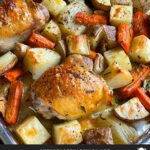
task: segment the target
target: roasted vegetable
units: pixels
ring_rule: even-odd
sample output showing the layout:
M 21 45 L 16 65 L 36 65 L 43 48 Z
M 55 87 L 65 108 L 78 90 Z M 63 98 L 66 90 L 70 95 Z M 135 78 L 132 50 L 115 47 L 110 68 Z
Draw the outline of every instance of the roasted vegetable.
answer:
M 89 36 L 90 46 L 92 50 L 95 50 L 99 44 L 101 39 L 102 39 L 103 35 L 103 27 L 100 25 L 93 25 L 95 26 L 91 26 L 87 28 L 87 35 Z
M 143 119 L 149 116 L 149 113 L 144 107 L 140 101 L 139 98 L 135 97 L 131 99 L 125 103 L 115 108 L 115 112 L 119 118 L 120 117 L 122 119 L 129 121 L 133 121 Z
M 130 26 L 130 25 L 125 24 L 121 24 L 118 26 L 117 39 L 118 43 L 120 44 L 126 53 L 129 53 L 131 44 L 133 37 L 133 30 Z
M 6 78 L 11 82 L 16 80 L 17 79 L 25 73 L 25 70 L 24 69 L 20 67 L 21 68 L 16 68 L 9 71 L 4 74 L 5 79 Z
M 132 42 L 129 54 L 129 56 L 131 60 L 136 62 L 139 63 L 149 63 L 150 61 L 150 39 L 144 35 L 139 35 L 141 36 L 134 37 L 133 41 Z
M 16 130 L 17 135 L 20 137 L 24 144 L 43 144 L 50 138 L 50 134 L 48 132 L 38 119 L 37 117 L 33 116 L 29 118 L 19 125 Z
M 55 47 L 55 43 L 54 43 L 43 36 L 34 32 L 33 31 L 27 42 L 30 46 L 34 47 L 47 48 L 53 49 Z
M 62 124 L 58 124 L 53 126 L 53 131 L 54 143 L 57 144 L 77 144 L 81 143 L 83 139 L 82 138 L 81 131 L 81 127 L 78 121 L 76 120 L 68 122 Z
M 108 48 L 115 48 L 117 45 L 117 37 L 116 39 L 117 33 L 116 28 L 114 26 L 104 25 L 103 27 L 104 31 L 104 35 L 103 38 L 107 43 Z
M 85 131 L 83 135 L 84 141 L 86 144 L 113 144 L 113 139 L 111 131 L 111 129 L 109 128 L 102 127 L 104 128 L 96 128 L 90 129 Z
M 101 54 L 97 53 L 97 55 L 94 61 L 94 66 L 93 70 L 97 73 L 99 74 L 103 72 L 105 68 L 105 62 L 104 58 Z
M 17 56 L 19 60 L 22 60 L 24 57 L 26 53 L 26 50 L 30 48 L 29 46 L 22 43 L 17 42 L 15 46 L 15 50 L 14 48 L 13 53 Z
M 6 79 L 5 78 L 1 78 L 0 81 L 0 97 L 4 97 L 6 99 L 7 98 L 10 86 L 10 82 Z
M 56 52 L 48 49 L 40 48 L 30 48 L 32 49 L 28 49 L 24 58 L 24 61 L 23 62 L 25 66 L 25 69 L 32 73 L 33 79 L 35 80 L 39 78 L 45 71 L 51 67 L 53 67 L 59 64 L 61 60 L 61 56 Z
M 138 11 L 134 13 L 133 20 L 133 26 L 134 24 L 133 28 L 134 34 L 136 36 L 142 35 L 149 36 L 150 35 L 149 30 L 148 19 L 148 15 L 142 12 L 142 11 Z
M 67 51 L 66 44 L 64 40 L 61 40 L 57 42 L 55 49 L 55 51 L 61 55 L 61 56 L 63 60 L 66 56 Z
M 115 62 L 121 66 L 121 67 L 130 71 L 131 69 L 132 71 L 132 66 L 129 58 L 126 54 L 122 48 L 114 48 L 116 49 L 109 50 L 104 53 L 104 56 L 109 66 L 110 65 L 111 65 Z
M 132 95 L 137 89 L 138 88 L 139 88 L 141 84 L 148 75 L 150 71 L 150 68 L 148 66 L 142 65 L 134 71 L 130 72 L 132 73 L 133 80 L 132 83 L 131 83 L 128 85 L 124 87 L 119 90 L 119 94 L 123 96 L 124 97 L 128 97 L 132 96 Z
M 0 112 L 5 119 L 6 108 L 7 106 L 7 102 L 5 98 L 4 97 L 0 97 Z
M 20 81 L 13 81 L 12 83 L 11 81 L 10 89 L 8 97 L 8 101 L 6 111 L 5 122 L 6 120 L 7 124 L 12 125 L 16 124 L 18 118 L 20 107 L 22 94 L 23 92 L 23 83 Z
M 150 97 L 148 96 L 143 88 L 139 87 L 134 93 L 134 95 L 138 97 L 139 98 L 141 102 L 148 111 L 150 111 Z
M 68 48 L 68 53 L 71 54 L 76 54 L 89 55 L 90 47 L 88 39 L 86 35 L 79 35 L 75 36 L 72 35 L 68 36 L 66 40 L 67 40 Z
M 112 5 L 132 5 L 132 0 L 110 0 Z M 136 1 L 137 1 L 138 0 L 136 0 Z
M 132 22 L 133 12 L 133 8 L 132 6 L 118 5 L 114 5 L 111 7 L 110 14 L 110 21 L 111 25 L 117 26 L 122 23 L 127 24 L 131 24 Z
M 46 8 L 47 6 L 48 11 L 49 9 L 50 14 L 54 16 L 55 18 L 66 6 L 66 2 L 63 0 L 43 0 L 42 3 Z
M 131 126 L 120 120 L 116 117 L 114 115 L 110 115 L 107 119 L 99 118 L 97 118 L 96 126 L 99 127 L 109 127 L 111 128 L 114 144 L 129 144 L 133 143 L 137 140 L 138 136 L 137 131 Z
M 42 35 L 46 37 L 50 40 L 54 42 L 56 42 L 60 40 L 61 40 L 61 32 L 59 27 L 56 22 L 55 23 L 52 19 L 45 27 L 42 33 Z
M 115 89 L 123 87 L 127 85 L 132 82 L 132 78 L 133 80 L 132 76 L 129 71 L 121 67 L 116 63 L 114 63 L 108 67 L 103 73 L 103 76 L 107 83 L 110 88 Z
M 0 73 L 1 75 L 5 72 L 11 69 L 15 66 L 18 61 L 18 58 L 15 56 L 17 55 L 15 55 L 11 52 L 10 51 L 0 57 Z
M 79 35 L 85 31 L 86 27 L 75 22 L 75 15 L 79 12 L 91 13 L 92 12 L 85 4 L 85 3 L 79 1 L 75 1 L 71 3 L 64 8 L 66 9 L 63 9 L 58 17 L 58 23 L 63 34 L 68 35 Z
M 92 0 L 92 2 L 95 8 L 97 9 L 101 9 L 105 11 L 109 11 L 111 6 L 110 0 Z
M 75 17 L 76 22 L 77 22 L 86 26 L 89 26 L 99 24 L 107 24 L 107 17 L 102 15 L 90 14 L 78 12 Z

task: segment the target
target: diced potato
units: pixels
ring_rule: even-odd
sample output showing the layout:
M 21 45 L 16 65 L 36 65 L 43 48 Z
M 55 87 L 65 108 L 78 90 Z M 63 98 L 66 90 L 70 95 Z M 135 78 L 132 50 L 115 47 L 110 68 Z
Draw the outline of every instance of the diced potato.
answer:
M 56 42 L 60 40 L 61 40 L 61 32 L 59 27 L 56 22 L 55 23 L 52 19 L 45 27 L 42 33 L 43 35 L 44 36 L 51 40 L 51 41 Z
M 105 58 L 109 66 L 110 65 L 111 65 L 115 62 L 121 66 L 121 67 L 130 71 L 131 69 L 132 71 L 132 66 L 129 58 L 126 54 L 122 48 L 116 48 L 105 52 L 104 55 Z
M 114 5 L 111 7 L 110 14 L 110 21 L 111 25 L 116 26 L 117 26 L 122 23 L 129 24 L 131 24 L 133 19 L 133 8 L 132 6 Z
M 24 144 L 43 144 L 50 138 L 50 134 L 48 132 L 38 119 L 34 116 L 31 117 L 26 120 L 21 124 L 17 127 L 16 132 L 19 137 L 20 137 Z
M 17 42 L 15 46 L 15 48 L 13 52 L 18 58 L 20 60 L 22 60 L 24 57 L 26 53 L 26 50 L 30 48 L 29 46 L 22 43 Z
M 61 41 L 58 41 L 56 46 L 55 47 L 55 51 L 61 55 L 61 56 L 63 60 L 66 56 L 66 50 L 67 52 L 65 42 L 64 40 L 59 40 Z
M 61 60 L 61 56 L 56 52 L 48 49 L 42 48 L 30 48 L 32 49 L 28 49 L 24 58 L 24 61 L 23 62 L 25 66 L 26 70 L 27 70 L 32 73 L 33 79 L 35 80 L 39 78 L 45 71 L 51 67 L 53 67 L 59 64 Z
M 92 2 L 95 8 L 97 9 L 101 9 L 105 11 L 109 11 L 111 6 L 110 0 L 92 0 Z
M 83 135 L 84 142 L 87 144 L 113 144 L 113 139 L 112 135 L 111 128 L 106 127 L 102 127 L 100 128 L 96 128 L 90 129 L 85 131 Z
M 83 25 L 76 23 L 74 18 L 77 13 L 80 12 L 90 13 L 92 12 L 85 4 L 85 3 L 79 1 L 75 1 L 71 3 L 62 11 L 61 12 L 58 18 L 58 23 L 63 34 L 68 35 L 79 35 L 83 33 L 85 31 L 86 27 Z
M 1 75 L 5 72 L 11 69 L 15 66 L 18 61 L 18 58 L 15 56 L 17 55 L 15 55 L 10 51 L 0 57 L 0 73 Z
M 76 54 L 89 55 L 90 47 L 88 39 L 86 35 L 81 35 L 73 36 L 75 35 L 71 35 L 69 36 L 68 36 L 66 40 L 67 40 L 68 48 L 68 53 L 71 54 Z
M 77 144 L 81 143 L 83 139 L 82 138 L 81 131 L 81 127 L 78 121 L 76 120 L 68 122 L 62 124 L 54 125 L 53 127 L 54 143 L 57 144 Z
M 150 61 L 150 39 L 144 35 L 139 35 L 141 36 L 134 37 L 133 41 L 132 42 L 129 55 L 132 61 L 134 61 L 140 63 L 149 63 Z
M 111 4 L 114 5 L 132 5 L 132 0 L 111 0 Z
M 87 29 L 87 33 L 89 37 L 90 45 L 91 49 L 94 50 L 96 49 L 99 43 L 103 36 L 103 27 L 100 25 L 93 25 L 95 26 L 91 26 Z
M 132 76 L 129 71 L 125 69 L 120 67 L 117 63 L 115 63 L 111 65 L 104 71 L 103 76 L 106 81 L 108 86 L 113 89 L 115 89 L 123 87 L 127 85 L 132 82 L 132 78 L 133 80 Z
M 135 97 L 131 99 L 125 103 L 115 108 L 115 112 L 119 118 L 120 117 L 122 119 L 124 119 L 130 121 L 138 120 L 143 119 L 149 116 L 149 113 L 144 107 L 140 101 L 137 97 Z
M 45 8 L 46 6 L 49 11 L 50 13 L 51 14 L 56 17 L 66 6 L 67 5 L 65 1 L 63 0 L 43 0 L 42 3 L 44 6 L 45 4 Z
M 106 42 L 107 42 L 108 46 L 108 48 L 113 48 L 117 46 L 117 41 L 116 36 L 117 38 L 117 32 L 116 27 L 112 26 L 105 25 L 103 26 L 104 32 L 104 37 L 103 37 Z

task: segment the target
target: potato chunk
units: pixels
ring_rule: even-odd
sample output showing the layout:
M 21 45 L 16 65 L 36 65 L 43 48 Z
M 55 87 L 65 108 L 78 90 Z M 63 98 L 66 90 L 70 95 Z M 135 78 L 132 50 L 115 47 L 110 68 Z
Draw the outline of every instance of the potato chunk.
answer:
M 110 0 L 92 0 L 92 2 L 94 6 L 96 9 L 100 9 L 106 11 L 110 10 L 111 5 Z
M 104 55 L 105 58 L 109 66 L 110 65 L 111 65 L 115 62 L 121 66 L 121 67 L 130 71 L 131 69 L 132 71 L 132 66 L 129 58 L 126 54 L 122 48 L 116 48 L 105 52 Z
M 111 0 L 111 4 L 114 5 L 132 5 L 132 0 Z
M 106 127 L 107 128 L 96 128 L 90 129 L 85 131 L 83 136 L 84 138 L 84 142 L 87 144 L 113 144 L 113 140 L 112 136 L 111 129 Z
M 111 7 L 110 14 L 110 21 L 111 25 L 116 26 L 117 26 L 122 23 L 129 24 L 133 23 L 132 22 L 133 14 L 133 8 L 132 6 L 114 5 Z
M 64 8 L 66 6 L 66 2 L 63 0 L 43 0 L 42 3 L 44 6 L 45 4 L 45 8 L 46 6 L 49 11 L 50 13 L 51 14 L 56 17 Z
M 99 44 L 99 43 L 103 36 L 103 27 L 100 25 L 93 25 L 95 26 L 91 26 L 87 29 L 87 33 L 89 37 L 90 45 L 91 49 L 94 50 L 96 49 Z
M 61 56 L 56 52 L 48 49 L 42 48 L 30 48 L 32 49 L 28 49 L 24 58 L 23 62 L 25 66 L 26 70 L 27 70 L 32 73 L 33 79 L 35 80 L 39 78 L 45 71 L 51 67 L 53 67 L 59 64 L 61 60 Z
M 78 121 L 76 120 L 68 122 L 61 124 L 55 125 L 53 126 L 53 130 L 54 140 L 55 144 L 77 144 L 81 143 L 83 139 L 82 138 L 81 131 L 81 127 Z
M 67 37 L 68 51 L 69 54 L 76 54 L 89 55 L 90 47 L 87 36 L 85 35 L 79 35 L 75 36 L 71 35 Z
M 115 63 L 111 65 L 104 71 L 103 76 L 107 83 L 107 85 L 113 89 L 115 89 L 123 87 L 127 85 L 132 82 L 132 78 L 133 80 L 132 76 L 129 71 L 125 69 L 120 67 L 117 63 Z
M 134 61 L 140 63 L 149 63 L 150 61 L 150 39 L 144 35 L 140 35 L 140 36 L 135 37 L 132 42 L 130 51 L 129 55 L 132 61 Z
M 144 107 L 140 101 L 137 97 L 135 97 L 131 99 L 125 103 L 115 108 L 115 112 L 117 115 L 118 116 L 123 119 L 130 121 L 139 120 L 145 118 L 149 116 L 149 113 Z
M 59 26 L 58 27 L 57 23 L 55 23 L 52 19 L 45 27 L 42 33 L 43 35 L 44 36 L 51 40 L 51 41 L 56 42 L 60 40 L 61 40 L 61 32 Z
M 64 8 L 66 9 L 63 9 L 58 17 L 58 22 L 61 30 L 63 34 L 68 35 L 79 35 L 83 33 L 85 31 L 86 27 L 80 24 L 76 23 L 74 18 L 77 13 L 80 12 L 90 13 L 92 12 L 87 6 L 86 4 L 85 6 L 85 3 L 79 1 L 75 1 L 71 3 Z
M 31 117 L 26 120 L 21 124 L 17 127 L 16 132 L 18 136 L 22 139 L 23 143 L 28 144 L 43 144 L 50 138 L 50 134 L 48 132 L 45 128 L 35 116 L 33 116 Z
M 103 26 L 104 32 L 104 37 L 103 37 L 106 42 L 107 42 L 108 46 L 108 48 L 113 48 L 117 46 L 117 38 L 116 40 L 117 32 L 116 27 L 112 26 L 105 25 Z

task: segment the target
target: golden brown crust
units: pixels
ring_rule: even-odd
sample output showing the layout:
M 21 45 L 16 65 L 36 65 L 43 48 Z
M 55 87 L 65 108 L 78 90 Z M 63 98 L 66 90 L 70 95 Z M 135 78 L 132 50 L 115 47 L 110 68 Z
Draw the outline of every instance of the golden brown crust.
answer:
M 25 32 L 28 29 L 32 27 L 33 19 L 27 5 L 24 0 L 4 0 L 4 1 L 0 3 L 0 32 L 1 36 L 0 39 L 2 39 L 14 36 L 15 35 Z
M 39 80 L 35 81 L 33 85 L 32 86 L 32 91 L 35 95 L 35 96 L 41 100 L 46 104 L 51 107 L 54 111 L 63 116 L 67 119 L 75 119 L 89 114 L 94 111 L 98 108 L 98 105 L 101 100 L 103 96 L 104 85 L 103 80 L 101 80 L 99 76 L 95 75 L 94 73 L 87 69 L 83 66 L 82 65 L 80 66 L 76 64 L 66 63 L 68 62 L 67 60 L 64 64 L 54 68 L 52 68 L 47 71 L 43 74 Z

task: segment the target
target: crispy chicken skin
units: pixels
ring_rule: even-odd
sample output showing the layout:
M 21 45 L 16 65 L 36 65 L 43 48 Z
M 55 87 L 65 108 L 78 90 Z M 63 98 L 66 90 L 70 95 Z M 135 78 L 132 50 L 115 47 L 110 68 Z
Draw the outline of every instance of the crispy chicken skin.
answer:
M 49 119 L 54 116 L 60 119 L 65 119 L 70 120 L 75 119 L 86 116 L 93 112 L 97 110 L 100 102 L 104 95 L 105 84 L 103 79 L 91 71 L 91 66 L 92 64 L 87 59 L 83 59 L 83 57 L 79 55 L 71 55 L 73 56 L 69 56 L 63 64 L 54 68 L 51 68 L 44 73 L 38 80 L 34 82 L 31 88 L 31 95 L 33 100 L 33 104 L 34 108 L 46 118 Z
M 39 4 L 34 3 L 32 0 L 4 0 L 0 2 L 0 36 L 0 52 L 6 52 L 14 47 L 14 46 L 16 42 L 21 42 L 27 39 L 33 29 L 38 30 L 42 28 L 48 20 L 49 18 L 49 14 L 46 8 L 43 6 Z

